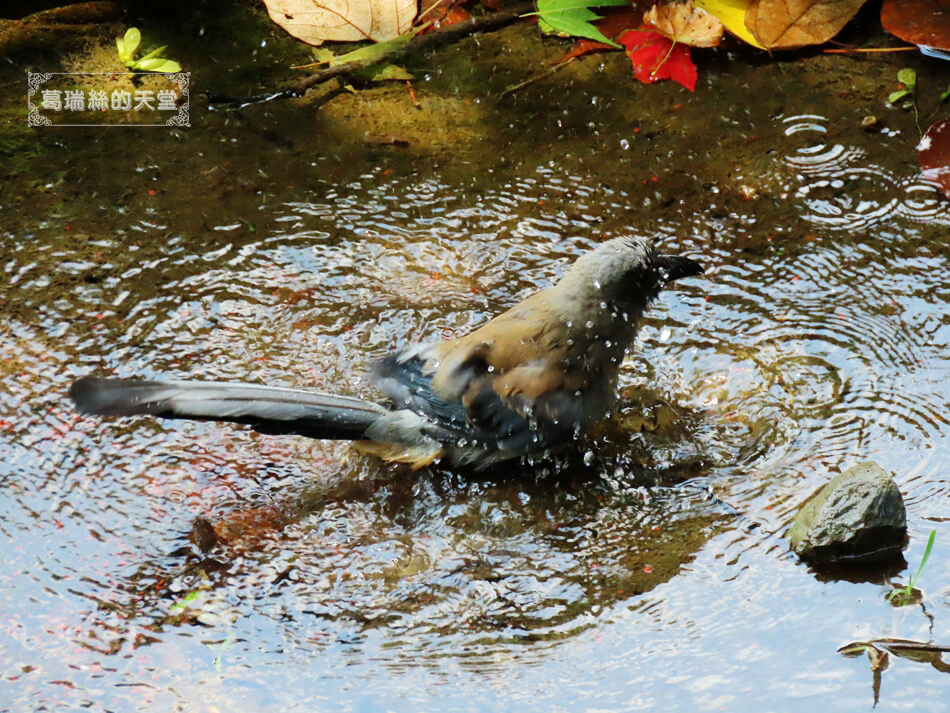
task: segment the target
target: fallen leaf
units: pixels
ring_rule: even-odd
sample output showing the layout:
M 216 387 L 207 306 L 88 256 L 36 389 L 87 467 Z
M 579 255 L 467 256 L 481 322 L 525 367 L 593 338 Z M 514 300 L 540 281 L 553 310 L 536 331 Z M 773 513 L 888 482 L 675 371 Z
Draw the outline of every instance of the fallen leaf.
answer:
M 867 653 L 871 666 L 872 671 L 883 671 L 889 666 L 889 657 L 887 652 L 876 648 L 877 647 L 867 647 Z
M 720 20 L 728 31 L 745 42 L 761 49 L 765 49 L 756 39 L 745 25 L 745 18 L 750 0 L 695 0 L 697 5 Z
M 695 6 L 692 0 L 683 2 L 656 4 L 644 14 L 643 21 L 676 42 L 696 47 L 714 47 L 720 44 L 724 28 L 722 23 L 718 18 Z
M 603 17 L 592 24 L 606 37 L 611 40 L 616 41 L 623 32 L 637 27 L 641 24 L 643 11 L 638 5 L 644 5 L 648 4 L 647 0 L 638 1 L 634 0 L 634 4 L 622 7 L 610 8 L 603 11 Z M 561 58 L 562 62 L 591 52 L 617 49 L 618 45 L 610 45 L 581 37 L 575 43 L 573 48 Z
M 923 177 L 938 184 L 946 196 L 950 199 L 950 118 L 943 118 L 932 124 L 925 133 L 918 145 L 918 159 L 923 170 Z
M 881 23 L 887 31 L 905 41 L 935 49 L 950 50 L 950 3 L 946 0 L 885 0 L 881 10 Z
M 392 39 L 404 33 L 409 29 L 416 14 L 417 5 L 416 0 L 364 0 L 360 2 L 351 2 L 347 0 L 263 0 L 271 19 L 294 37 L 310 44 L 318 45 L 325 41 L 357 41 L 366 40 L 383 41 Z
M 470 15 L 461 5 L 462 0 L 420 0 L 419 21 L 430 23 L 423 32 L 431 32 L 447 26 L 471 19 Z
M 824 43 L 838 33 L 863 4 L 866 0 L 751 0 L 745 16 L 745 24 L 761 45 L 769 49 L 791 48 Z
M 235 544 L 238 540 L 251 541 L 258 541 L 267 537 L 272 537 L 286 526 L 291 519 L 285 512 L 275 505 L 265 505 L 238 510 L 233 510 L 222 515 L 221 519 L 212 525 L 217 541 L 224 544 Z
M 578 38 L 575 42 L 571 50 L 566 53 L 560 60 L 562 63 L 568 60 L 594 52 L 599 51 L 616 50 L 614 46 L 588 39 L 582 38 Z
M 619 46 L 602 34 L 591 22 L 602 18 L 591 7 L 621 6 L 627 4 L 627 0 L 537 0 L 537 4 L 540 30 L 548 34 L 565 34 L 571 36 L 588 38 L 618 48 Z
M 354 76 L 359 79 L 372 82 L 393 81 L 408 81 L 414 79 L 414 75 L 410 73 L 403 67 L 397 65 L 385 63 L 380 63 L 354 72 Z
M 330 57 L 328 66 L 332 67 L 358 61 L 380 61 L 388 54 L 409 42 L 423 28 L 415 28 L 411 32 L 392 39 L 365 46 L 344 54 Z
M 646 83 L 652 83 L 664 79 L 671 79 L 693 92 L 698 76 L 696 67 L 691 60 L 689 46 L 676 43 L 661 33 L 654 30 L 630 30 L 621 35 L 620 42 L 627 50 L 627 54 L 634 66 L 636 80 Z

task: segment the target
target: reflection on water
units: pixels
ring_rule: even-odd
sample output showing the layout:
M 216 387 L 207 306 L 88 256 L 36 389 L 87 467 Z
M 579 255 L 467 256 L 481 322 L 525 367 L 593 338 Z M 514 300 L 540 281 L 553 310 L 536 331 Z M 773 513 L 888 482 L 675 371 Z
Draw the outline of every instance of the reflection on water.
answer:
M 1 644 L 6 662 L 2 697 L 12 708 L 175 709 L 195 704 L 244 710 L 605 709 L 756 709 L 766 695 L 782 709 L 830 696 L 838 710 L 865 708 L 867 671 L 833 653 L 842 642 L 890 634 L 927 640 L 950 636 L 947 598 L 928 600 L 928 616 L 894 610 L 883 601 L 883 583 L 821 583 L 788 555 L 781 533 L 805 495 L 856 460 L 873 459 L 896 475 L 909 507 L 913 562 L 919 561 L 921 534 L 947 519 L 950 320 L 947 315 L 946 203 L 918 178 L 878 164 L 869 149 L 830 136 L 824 117 L 804 114 L 775 121 L 769 197 L 752 205 L 699 192 L 683 205 L 657 199 L 650 171 L 585 164 L 584 156 L 528 159 L 506 171 L 490 159 L 466 181 L 415 168 L 391 173 L 383 161 L 261 206 L 258 230 L 193 235 L 184 229 L 197 215 L 120 217 L 117 236 L 105 230 L 63 243 L 58 221 L 5 232 L 2 278 L 10 302 L 0 338 L 4 373 L 0 475 L 4 493 Z M 354 454 L 346 445 L 271 438 L 226 425 L 79 419 L 62 399 L 70 379 L 82 373 L 168 374 L 289 384 L 373 397 L 362 373 L 396 343 L 460 334 L 561 275 L 571 259 L 609 235 L 656 232 L 663 247 L 702 258 L 708 273 L 660 296 L 623 371 L 618 413 L 571 456 L 474 475 L 436 469 L 413 473 Z M 886 673 L 893 693 L 946 688 L 944 676 L 904 665 Z M 950 546 L 942 533 L 923 587 L 937 593 Z M 201 205 L 207 226 L 234 226 L 232 218 Z M 197 518 L 208 518 L 218 532 L 188 540 Z M 667 212 L 631 211 L 647 199 Z

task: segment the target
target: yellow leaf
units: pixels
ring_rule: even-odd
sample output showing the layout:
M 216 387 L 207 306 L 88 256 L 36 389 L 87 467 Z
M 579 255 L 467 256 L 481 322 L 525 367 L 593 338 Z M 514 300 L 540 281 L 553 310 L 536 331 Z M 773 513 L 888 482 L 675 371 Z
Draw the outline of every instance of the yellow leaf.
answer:
M 749 4 L 749 0 L 695 0 L 697 5 L 719 19 L 728 31 L 747 43 L 761 49 L 766 49 L 755 38 L 745 25 L 745 14 Z

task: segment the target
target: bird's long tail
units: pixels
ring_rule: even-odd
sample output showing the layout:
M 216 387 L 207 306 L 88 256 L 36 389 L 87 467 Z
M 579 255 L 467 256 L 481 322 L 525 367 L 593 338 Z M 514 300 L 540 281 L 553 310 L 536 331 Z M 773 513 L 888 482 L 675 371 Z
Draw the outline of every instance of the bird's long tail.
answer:
M 353 398 L 295 389 L 219 382 L 179 381 L 160 381 L 83 377 L 72 384 L 69 393 L 80 413 L 107 416 L 151 415 L 166 418 L 224 421 L 247 424 L 260 432 L 270 434 L 293 434 L 322 439 L 357 440 L 367 438 L 367 429 L 391 412 L 377 404 Z

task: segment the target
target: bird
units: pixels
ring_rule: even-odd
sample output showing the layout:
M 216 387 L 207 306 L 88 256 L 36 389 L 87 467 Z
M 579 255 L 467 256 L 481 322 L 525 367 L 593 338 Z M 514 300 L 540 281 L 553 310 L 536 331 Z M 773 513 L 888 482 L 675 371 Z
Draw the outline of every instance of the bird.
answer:
M 629 236 L 611 239 L 582 254 L 554 285 L 535 293 L 469 333 L 457 338 L 403 347 L 374 363 L 371 379 L 387 399 L 381 402 L 294 388 L 211 381 L 163 380 L 85 376 L 73 382 L 68 393 L 80 413 L 103 416 L 151 415 L 164 418 L 221 421 L 247 424 L 262 434 L 297 434 L 311 438 L 354 441 L 358 450 L 417 469 L 439 462 L 482 469 L 502 461 L 558 451 L 576 440 L 607 415 L 615 402 L 621 361 L 632 344 L 644 312 L 665 286 L 676 280 L 704 273 L 702 265 L 689 257 L 659 254 L 650 238 Z

